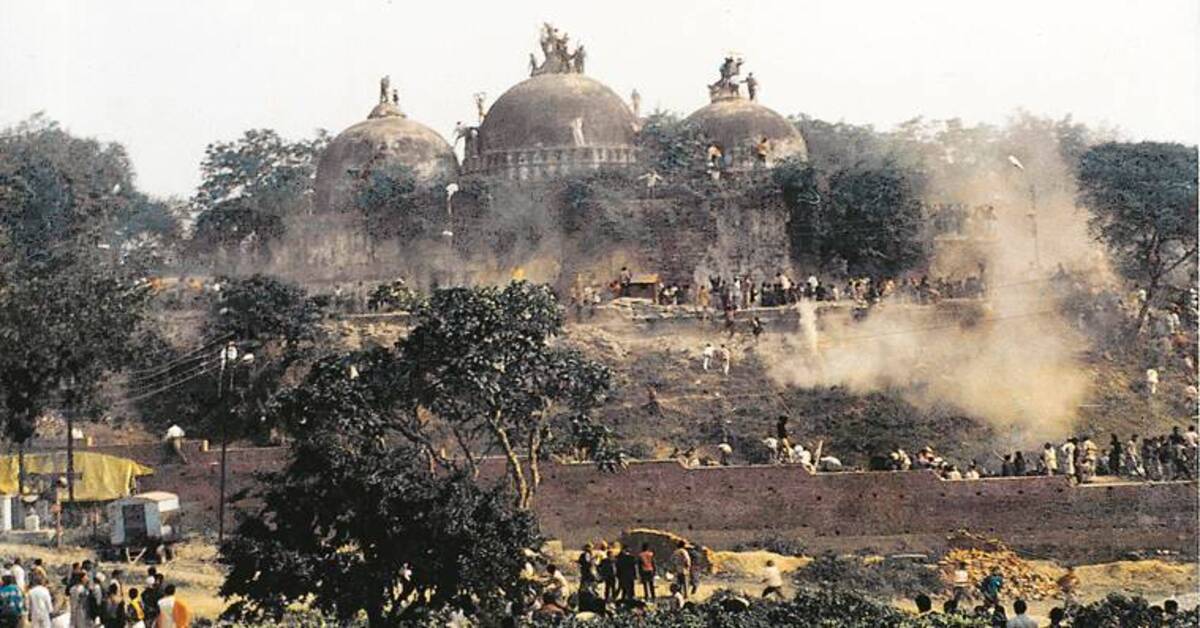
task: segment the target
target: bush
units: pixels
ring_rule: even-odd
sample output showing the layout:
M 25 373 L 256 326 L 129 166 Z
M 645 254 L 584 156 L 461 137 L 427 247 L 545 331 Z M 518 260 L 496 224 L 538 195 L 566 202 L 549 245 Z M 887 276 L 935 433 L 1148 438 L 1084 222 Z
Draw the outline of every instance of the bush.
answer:
M 1162 607 L 1150 605 L 1144 598 L 1136 597 L 1128 598 L 1120 594 L 1112 593 L 1103 600 L 1077 608 L 1073 611 L 1068 625 L 1074 628 L 1182 628 L 1200 625 L 1200 606 L 1180 613 L 1170 619 L 1166 617 Z
M 370 311 L 415 311 L 424 302 L 424 298 L 417 292 L 406 285 L 402 279 L 388 284 L 382 284 L 376 287 L 368 296 L 367 306 Z
M 659 611 L 643 615 L 623 614 L 590 620 L 568 619 L 559 625 L 571 628 L 874 628 L 882 627 L 911 628 L 987 628 L 987 621 L 961 616 L 933 616 L 916 618 L 885 604 L 873 601 L 852 592 L 828 590 L 799 591 L 793 600 L 783 602 L 755 600 L 751 601 L 727 591 L 717 592 L 706 602 L 677 611 Z

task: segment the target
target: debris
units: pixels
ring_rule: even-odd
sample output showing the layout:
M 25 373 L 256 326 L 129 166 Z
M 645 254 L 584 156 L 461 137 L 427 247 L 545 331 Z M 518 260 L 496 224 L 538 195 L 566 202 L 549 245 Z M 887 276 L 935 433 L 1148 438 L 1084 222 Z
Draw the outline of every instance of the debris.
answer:
M 668 564 L 669 557 L 676 548 L 678 541 L 684 541 L 691 545 L 692 543 L 687 539 L 667 531 L 645 528 L 635 528 L 624 531 L 619 539 L 622 546 L 633 548 L 634 554 L 639 551 L 643 543 L 649 544 L 650 548 L 654 551 L 659 565 L 664 566 Z M 700 551 L 702 568 L 704 573 L 714 573 L 716 564 L 715 553 L 707 547 L 696 544 Z
M 1003 593 L 1007 597 L 1017 597 L 1029 600 L 1040 600 L 1057 597 L 1060 593 L 1057 583 L 1053 578 L 1031 562 L 1024 559 L 998 539 L 986 538 L 960 530 L 948 539 L 952 548 L 939 563 L 950 584 L 950 577 L 959 562 L 965 563 L 970 583 L 976 584 L 986 577 L 994 567 L 998 568 L 1004 581 Z

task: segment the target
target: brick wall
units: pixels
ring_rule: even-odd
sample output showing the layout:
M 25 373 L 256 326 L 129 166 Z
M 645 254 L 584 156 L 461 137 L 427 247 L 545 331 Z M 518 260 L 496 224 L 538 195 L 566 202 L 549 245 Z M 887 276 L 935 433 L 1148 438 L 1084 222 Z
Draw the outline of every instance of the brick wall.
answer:
M 770 466 L 685 469 L 674 462 L 637 463 L 617 475 L 601 474 L 589 465 L 547 466 L 536 504 L 544 528 L 569 546 L 600 538 L 614 538 L 623 528 L 641 526 L 669 530 L 719 549 L 772 534 L 801 540 L 811 552 L 874 549 L 878 551 L 939 551 L 946 547 L 947 535 L 958 529 L 996 537 L 1025 552 L 1063 558 L 1111 559 L 1131 551 L 1170 550 L 1195 556 L 1197 547 L 1197 488 L 1195 483 L 1093 485 L 1074 487 L 1063 477 L 1008 478 L 976 481 L 943 481 L 930 472 L 882 472 L 809 475 L 796 467 Z
M 534 502 L 545 532 L 572 547 L 599 538 L 614 538 L 626 527 L 650 527 L 669 530 L 718 549 L 770 535 L 799 539 L 811 552 L 873 549 L 877 551 L 939 551 L 946 547 L 947 535 L 958 529 L 1000 538 L 1021 551 L 1063 559 L 1111 560 L 1131 551 L 1169 550 L 1196 556 L 1200 497 L 1196 483 L 1125 483 L 1073 486 L 1063 477 L 1004 478 L 975 481 L 944 481 L 927 472 L 875 472 L 809 475 L 797 467 L 773 466 L 686 468 L 672 461 L 636 462 L 617 475 L 601 473 L 589 465 L 543 465 L 543 483 Z M 157 470 L 140 484 L 141 490 L 167 490 L 180 494 L 187 528 L 194 531 L 215 527 L 220 450 L 201 451 L 194 441 L 188 447 L 189 465 L 179 464 L 158 444 L 100 447 L 88 449 L 132 458 Z M 287 456 L 285 448 L 231 449 L 229 453 L 229 495 L 252 485 L 254 472 L 280 468 Z M 495 460 L 485 463 L 484 476 L 501 477 L 504 463 Z

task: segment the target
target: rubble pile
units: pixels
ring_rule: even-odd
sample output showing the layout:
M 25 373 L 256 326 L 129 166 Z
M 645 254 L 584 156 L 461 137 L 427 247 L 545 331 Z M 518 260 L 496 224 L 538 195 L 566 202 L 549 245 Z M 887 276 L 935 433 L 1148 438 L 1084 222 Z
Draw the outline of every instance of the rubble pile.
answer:
M 619 541 L 623 547 L 630 547 L 635 554 L 639 552 L 643 543 L 648 544 L 655 555 L 659 565 L 664 568 L 668 565 L 669 558 L 676 548 L 679 541 L 692 545 L 689 540 L 668 531 L 648 528 L 635 528 L 624 531 L 620 537 Z M 716 555 L 710 548 L 703 546 L 698 546 L 701 558 L 700 563 L 704 573 L 714 573 L 716 569 Z
M 1055 579 L 1033 563 L 1022 558 L 1001 541 L 964 532 L 959 532 L 950 538 L 951 549 L 939 563 L 943 568 L 943 573 L 951 577 L 959 562 L 965 562 L 971 584 L 977 584 L 989 574 L 993 567 L 998 568 L 1004 581 L 1003 590 L 1005 597 L 1014 597 L 1030 600 L 1042 600 L 1059 596 L 1060 592 Z

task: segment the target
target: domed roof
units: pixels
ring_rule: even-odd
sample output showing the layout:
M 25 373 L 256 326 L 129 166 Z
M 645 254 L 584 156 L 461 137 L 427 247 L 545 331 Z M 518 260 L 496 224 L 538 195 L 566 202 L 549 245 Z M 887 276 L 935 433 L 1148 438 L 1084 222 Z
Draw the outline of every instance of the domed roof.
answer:
M 406 117 L 395 103 L 381 101 L 370 113 L 368 119 L 353 125 L 342 132 L 331 141 L 319 160 L 315 188 L 317 209 L 335 208 L 346 202 L 354 181 L 364 176 L 370 169 L 393 164 L 400 164 L 412 169 L 418 180 L 431 180 L 456 177 L 458 169 L 457 159 L 451 146 L 435 131 Z
M 485 153 L 536 148 L 565 147 L 584 145 L 591 146 L 632 146 L 634 139 L 636 121 L 625 102 L 607 86 L 580 73 L 548 73 L 533 76 L 509 89 L 492 104 L 480 127 L 481 150 Z M 582 138 L 576 137 L 575 128 L 581 126 Z
M 764 137 L 770 142 L 772 156 L 776 159 L 793 156 L 807 159 L 807 147 L 801 134 L 791 122 L 773 110 L 754 101 L 740 97 L 717 99 L 690 115 L 687 120 L 700 130 L 711 140 L 727 151 L 754 145 Z

